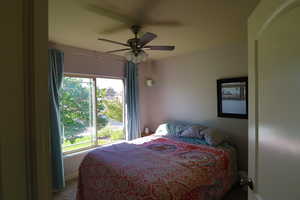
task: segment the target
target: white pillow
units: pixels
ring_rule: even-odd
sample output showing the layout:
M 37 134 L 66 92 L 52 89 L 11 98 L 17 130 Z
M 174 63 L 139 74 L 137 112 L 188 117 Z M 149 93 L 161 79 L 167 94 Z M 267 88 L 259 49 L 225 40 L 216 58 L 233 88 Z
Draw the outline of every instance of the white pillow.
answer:
M 156 130 L 155 133 L 155 135 L 163 136 L 168 135 L 168 132 L 167 123 L 165 123 L 160 125 L 159 126 Z

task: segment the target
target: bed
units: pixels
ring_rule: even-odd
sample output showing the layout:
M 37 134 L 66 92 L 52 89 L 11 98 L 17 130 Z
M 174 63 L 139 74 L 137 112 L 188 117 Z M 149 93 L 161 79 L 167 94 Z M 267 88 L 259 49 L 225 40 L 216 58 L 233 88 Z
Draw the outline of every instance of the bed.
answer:
M 152 135 L 134 140 L 134 141 L 121 143 L 99 148 L 92 151 L 86 156 L 81 164 L 79 171 L 79 178 L 77 196 L 77 200 L 108 200 L 112 199 L 119 200 L 125 199 L 136 200 L 152 200 L 156 199 L 171 200 L 183 200 L 187 199 L 192 200 L 220 200 L 236 181 L 236 151 L 230 144 L 224 143 L 215 147 L 204 144 L 199 140 L 181 137 Z

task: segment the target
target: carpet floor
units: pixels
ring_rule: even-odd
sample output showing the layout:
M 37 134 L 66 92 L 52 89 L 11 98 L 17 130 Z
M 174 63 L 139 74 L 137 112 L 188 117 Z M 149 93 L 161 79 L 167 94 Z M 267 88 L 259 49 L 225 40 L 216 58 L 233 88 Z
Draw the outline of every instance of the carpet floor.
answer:
M 66 187 L 63 191 L 55 193 L 54 196 L 54 200 L 75 200 L 76 198 L 77 181 L 76 180 L 72 180 L 74 181 L 67 182 Z M 240 188 L 235 188 L 229 192 L 223 200 L 247 200 L 247 192 L 246 192 Z

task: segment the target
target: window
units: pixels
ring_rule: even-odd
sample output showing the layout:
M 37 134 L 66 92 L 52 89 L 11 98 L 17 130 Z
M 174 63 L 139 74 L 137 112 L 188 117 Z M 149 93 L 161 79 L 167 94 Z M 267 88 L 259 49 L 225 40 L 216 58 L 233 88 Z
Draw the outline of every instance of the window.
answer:
M 65 76 L 62 89 L 60 93 L 61 114 L 61 118 L 63 133 L 62 142 L 63 152 L 68 153 L 94 147 L 99 145 L 108 144 L 125 138 L 124 132 L 123 107 L 124 107 L 123 98 L 124 91 L 123 80 L 119 79 L 103 78 L 95 78 L 75 77 Z

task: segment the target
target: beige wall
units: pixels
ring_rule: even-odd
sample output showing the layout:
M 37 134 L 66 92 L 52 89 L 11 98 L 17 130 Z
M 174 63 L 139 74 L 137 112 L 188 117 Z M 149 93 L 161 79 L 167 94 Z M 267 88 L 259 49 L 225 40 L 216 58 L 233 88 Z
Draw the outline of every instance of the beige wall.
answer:
M 139 64 L 138 69 L 139 89 L 140 110 L 140 121 L 141 131 L 143 131 L 144 127 L 150 127 L 150 115 L 149 110 L 153 104 L 152 104 L 149 92 L 149 90 L 145 83 L 148 78 L 152 78 L 152 69 L 153 61 L 149 60 L 148 61 L 143 63 Z
M 124 70 L 124 66 L 126 61 L 123 57 L 89 50 L 54 43 L 50 42 L 49 47 L 55 48 L 59 49 L 64 52 L 64 71 L 67 73 L 76 74 L 97 75 L 109 77 L 121 78 L 125 78 Z M 151 77 L 151 71 L 152 61 L 148 59 L 148 61 L 139 65 L 139 77 L 140 99 L 141 119 L 140 117 L 141 127 L 148 126 L 148 113 L 147 108 L 149 104 L 148 101 L 147 87 L 145 85 L 145 80 L 149 77 Z
M 90 150 L 86 150 L 88 151 L 85 151 L 69 155 L 65 155 L 64 158 L 64 172 L 65 180 L 67 180 L 68 181 L 78 177 L 79 169 L 79 167 L 82 161 L 87 154 Z
M 247 44 L 240 44 L 242 45 L 228 46 L 217 49 L 213 49 L 203 52 L 196 52 L 192 54 L 177 57 L 169 58 L 154 62 L 151 70 L 148 70 L 147 76 L 151 75 L 155 82 L 154 86 L 143 91 L 146 95 L 147 102 L 144 106 L 148 108 L 144 114 L 148 121 L 142 125 L 150 127 L 153 131 L 161 123 L 167 120 L 181 120 L 185 121 L 198 122 L 205 125 L 218 128 L 230 136 L 238 147 L 239 153 L 239 164 L 241 169 L 247 169 L 247 154 L 248 120 L 242 119 L 217 118 L 217 103 L 216 80 L 222 78 L 226 78 L 243 76 L 247 76 Z
M 49 125 L 48 84 L 48 57 L 47 46 L 48 40 L 47 19 L 48 15 L 47 8 L 48 2 L 45 0 L 32 0 L 31 1 L 19 0 L 3 1 L 0 8 L 1 34 L 1 56 L 0 63 L 3 76 L 1 78 L 1 103 L 2 107 L 0 120 L 1 124 L 0 145 L 0 200 L 34 200 L 38 199 L 49 200 L 52 193 L 50 175 L 51 172 L 49 160 L 50 153 L 49 144 Z
M 0 63 L 2 76 L 1 79 L 1 105 L 2 105 L 0 121 L 1 121 L 0 148 L 0 157 L 1 163 L 0 170 L 0 186 L 1 190 L 0 195 L 0 199 L 18 199 L 23 200 L 27 199 L 26 181 L 28 181 L 26 175 L 26 162 L 25 129 L 26 125 L 24 121 L 25 112 L 24 103 L 25 99 L 24 78 L 25 59 L 23 50 L 24 46 L 23 35 L 23 26 L 24 24 L 22 4 L 25 3 L 21 0 L 11 0 L 13 1 L 2 2 L 0 14 L 1 18 L 1 56 Z
M 64 52 L 64 71 L 67 73 L 71 73 L 86 74 L 106 76 L 108 77 L 123 78 L 124 76 L 124 68 L 125 60 L 123 57 L 89 50 L 59 44 L 51 43 L 50 41 L 50 47 L 59 49 Z

